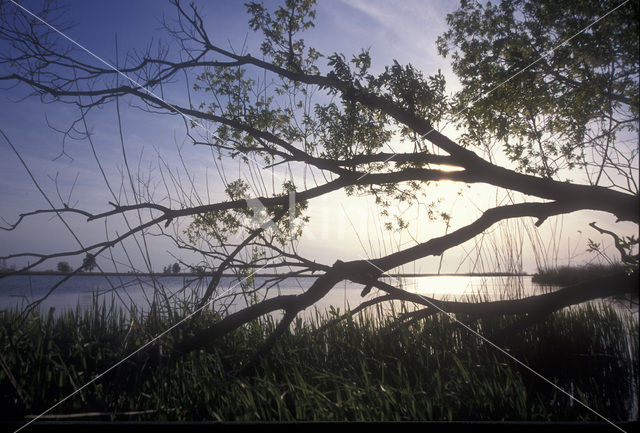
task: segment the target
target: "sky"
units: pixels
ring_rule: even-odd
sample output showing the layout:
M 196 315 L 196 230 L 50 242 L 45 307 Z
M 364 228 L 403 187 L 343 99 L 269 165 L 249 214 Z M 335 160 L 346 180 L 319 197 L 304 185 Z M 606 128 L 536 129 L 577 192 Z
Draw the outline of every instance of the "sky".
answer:
M 43 104 L 38 97 L 25 97 L 29 90 L 24 86 L 0 89 L 0 127 L 10 139 L 30 171 L 26 169 L 4 139 L 0 143 L 0 217 L 11 224 L 22 212 L 51 208 L 45 196 L 57 206 L 63 203 L 96 212 L 110 210 L 109 201 L 122 200 L 130 182 L 127 166 L 136 185 L 142 184 L 155 199 L 179 207 L 178 197 L 204 203 L 222 199 L 223 186 L 218 174 L 221 169 L 230 176 L 250 177 L 264 170 L 255 164 L 250 170 L 227 158 L 218 162 L 209 149 L 192 145 L 186 136 L 184 123 L 179 117 L 148 113 L 124 100 L 119 104 L 123 138 L 121 142 L 115 103 L 111 103 L 91 112 L 78 128 L 89 128 L 92 141 L 67 139 L 60 131 L 67 131 L 78 117 L 77 108 L 65 104 Z M 307 44 L 326 54 L 342 51 L 347 57 L 369 47 L 373 61 L 372 72 L 380 72 L 395 59 L 402 64 L 410 63 L 427 75 L 443 71 L 451 93 L 459 87 L 448 60 L 438 56 L 435 41 L 446 29 L 446 14 L 456 9 L 456 1 L 408 1 L 320 0 L 315 25 L 304 37 Z M 454 216 L 449 229 L 441 222 L 427 222 L 424 204 L 402 205 L 398 209 L 411 222 L 407 233 L 393 234 L 380 230 L 383 220 L 371 197 L 348 197 L 340 191 L 312 201 L 307 213 L 312 217 L 298 247 L 303 255 L 329 265 L 339 258 L 343 260 L 377 257 L 451 231 L 474 220 L 482 210 L 504 201 L 504 194 L 485 186 L 463 187 L 441 181 L 432 196 L 442 199 L 441 209 Z M 614 256 L 610 243 L 586 225 L 596 219 L 604 227 L 634 234 L 638 228 L 632 224 L 616 224 L 614 218 L 605 214 L 586 211 L 550 220 L 537 230 L 530 221 L 512 221 L 489 230 L 486 234 L 439 257 L 422 260 L 401 269 L 405 272 L 474 272 L 506 270 L 514 260 L 522 263 L 524 272 L 533 272 L 540 263 L 555 266 L 597 259 L 585 251 L 587 238 L 608 244 L 607 253 Z M 119 54 L 144 49 L 152 40 L 171 43 L 161 26 L 163 18 L 170 22 L 176 17 L 173 5 L 155 0 L 91 0 L 62 2 L 68 6 L 64 18 L 75 24 L 64 33 L 101 59 L 115 64 L 116 42 Z M 0 232 L 0 256 L 25 252 L 48 254 L 80 248 L 104 240 L 106 234 L 123 233 L 138 217 L 132 213 L 128 221 L 88 223 L 79 217 L 66 217 L 64 222 L 47 214 L 30 217 L 16 231 Z M 198 2 L 211 38 L 224 46 L 259 55 L 260 36 L 250 31 L 242 2 Z M 179 260 L 195 264 L 198 259 L 165 238 L 151 235 L 125 241 L 126 250 L 116 247 L 112 252 L 120 270 L 161 271 L 166 264 Z M 163 89 L 168 100 L 187 106 L 186 83 L 178 81 Z M 305 184 L 321 173 L 301 172 L 289 173 L 280 166 L 272 175 L 282 178 L 293 175 L 297 184 Z M 53 259 L 37 269 L 54 269 L 57 261 L 66 260 L 79 267 L 83 256 Z M 97 260 L 105 271 L 115 270 L 108 254 Z M 22 5 L 36 12 L 41 1 L 24 1 Z M 34 258 L 20 258 L 7 261 L 19 267 Z M 89 62 L 99 62 L 78 48 L 77 53 Z M 444 131 L 454 139 L 459 132 L 450 127 Z M 186 223 L 178 221 L 173 230 L 180 231 Z M 94 152 L 106 173 L 102 176 Z M 264 178 L 270 183 L 271 171 Z

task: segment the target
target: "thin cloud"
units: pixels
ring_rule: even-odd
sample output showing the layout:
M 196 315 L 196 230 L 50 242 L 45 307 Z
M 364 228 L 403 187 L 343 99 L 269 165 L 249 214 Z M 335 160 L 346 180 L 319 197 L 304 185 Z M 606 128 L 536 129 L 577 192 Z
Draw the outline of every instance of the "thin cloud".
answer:
M 446 14 L 458 7 L 456 2 L 391 1 L 338 0 L 339 6 L 327 9 L 335 20 L 340 23 L 345 32 L 362 35 L 364 40 L 375 41 L 371 49 L 374 62 L 389 64 L 395 59 L 404 64 L 411 63 L 427 75 L 435 73 L 438 69 L 442 70 L 448 82 L 456 86 L 457 81 L 450 67 L 449 61 L 439 56 L 436 46 L 436 38 L 446 31 Z M 327 4 L 323 2 L 320 7 Z

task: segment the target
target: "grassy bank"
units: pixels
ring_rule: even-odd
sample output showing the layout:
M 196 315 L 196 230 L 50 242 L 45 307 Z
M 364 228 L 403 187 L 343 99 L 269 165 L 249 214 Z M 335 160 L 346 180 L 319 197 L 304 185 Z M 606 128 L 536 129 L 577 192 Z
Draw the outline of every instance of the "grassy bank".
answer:
M 311 324 L 298 321 L 251 375 L 237 374 L 275 325 L 272 321 L 255 322 L 218 341 L 214 348 L 180 357 L 171 351 L 172 342 L 218 319 L 210 314 L 185 324 L 162 339 L 162 348 L 156 345 L 105 375 L 51 411 L 55 414 L 100 413 L 86 419 L 149 420 L 222 420 L 226 421 L 303 420 L 539 420 L 601 420 L 593 414 L 441 314 L 397 329 L 379 312 L 371 316 L 358 316 L 319 333 L 317 329 L 327 318 L 319 315 Z M 93 310 L 72 312 L 59 316 L 34 314 L 22 322 L 16 313 L 5 312 L 0 319 L 0 384 L 2 420 L 13 420 L 44 411 L 180 318 L 145 318 L 134 325 L 113 307 L 95 305 Z M 612 420 L 630 419 L 631 384 L 638 381 L 638 365 L 629 356 L 638 349 L 638 321 L 620 318 L 612 309 L 587 306 L 556 313 L 547 320 L 507 340 L 504 346 L 511 354 Z M 501 318 L 466 323 L 488 336 L 514 320 Z M 631 334 L 631 350 L 625 337 Z
M 578 266 L 563 266 L 555 268 L 544 269 L 540 269 L 532 277 L 532 282 L 545 285 L 563 286 L 567 286 L 595 279 L 626 272 L 628 266 L 621 264 L 589 264 Z

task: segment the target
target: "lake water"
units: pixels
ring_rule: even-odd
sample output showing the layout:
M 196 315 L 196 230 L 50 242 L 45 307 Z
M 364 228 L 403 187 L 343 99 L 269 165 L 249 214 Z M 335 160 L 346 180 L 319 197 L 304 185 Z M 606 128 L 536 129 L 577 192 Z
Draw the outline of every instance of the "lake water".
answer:
M 135 276 L 103 276 L 81 275 L 73 277 L 63 283 L 41 303 L 40 310 L 45 313 L 54 307 L 56 315 L 73 308 L 91 306 L 95 297 L 101 302 L 113 302 L 126 310 L 130 305 L 148 311 L 153 300 L 174 306 L 184 302 L 195 302 L 203 294 L 210 277 L 166 276 L 145 277 Z M 421 276 L 417 277 L 385 278 L 389 284 L 417 293 L 438 299 L 455 300 L 492 300 L 517 298 L 544 293 L 554 289 L 533 283 L 530 276 Z M 46 295 L 52 287 L 64 277 L 58 275 L 22 275 L 0 278 L 0 310 L 11 308 L 23 308 Z M 341 282 L 315 306 L 321 311 L 333 308 L 343 311 L 381 294 L 375 288 L 364 299 L 359 295 L 364 286 L 348 282 Z M 259 298 L 303 293 L 313 282 L 315 278 L 304 277 L 287 279 L 284 283 L 275 284 L 269 277 L 257 277 L 255 281 L 255 287 L 263 287 L 254 293 Z M 247 301 L 239 280 L 233 277 L 222 277 L 213 304 L 215 308 L 227 307 L 230 313 L 245 306 Z M 309 308 L 304 314 L 311 315 L 315 311 Z M 623 310 L 628 307 L 624 305 L 617 305 Z
M 55 308 L 54 314 L 58 315 L 70 309 L 91 307 L 96 297 L 101 302 L 113 302 L 126 310 L 132 303 L 140 310 L 148 311 L 152 301 L 178 306 L 182 301 L 192 303 L 198 300 L 206 288 L 209 278 L 178 276 L 143 277 L 131 276 L 83 276 L 74 276 L 62 284 L 41 303 L 40 310 L 44 314 Z M 515 277 L 477 276 L 420 276 L 422 277 L 386 278 L 388 283 L 409 291 L 438 299 L 457 300 L 487 300 L 510 299 L 545 293 L 555 288 L 541 286 L 532 282 L 530 276 Z M 11 276 L 0 279 L 0 315 L 5 309 L 23 308 L 42 297 L 64 277 L 57 275 L 34 275 L 30 276 Z M 315 305 L 320 311 L 332 308 L 342 311 L 359 305 L 362 301 L 380 295 L 375 288 L 364 299 L 360 295 L 363 286 L 347 282 L 334 287 L 332 291 Z M 246 305 L 241 284 L 236 278 L 224 277 L 220 282 L 215 299 L 214 308 L 228 307 L 227 311 L 232 312 Z M 304 278 L 290 279 L 280 284 L 272 284 L 268 277 L 255 278 L 255 286 L 270 286 L 269 290 L 261 289 L 256 292 L 258 297 L 297 294 L 304 292 L 316 278 Z M 638 317 L 637 299 L 634 305 L 619 302 L 613 304 L 617 311 L 624 314 L 631 312 Z M 634 419 L 638 414 L 637 398 L 633 398 L 629 402 Z M 315 317 L 315 310 L 311 308 L 302 313 L 305 318 Z M 637 397 L 637 390 L 632 392 Z M 281 315 L 276 311 L 275 316 Z M 590 301 L 598 303 L 603 301 Z

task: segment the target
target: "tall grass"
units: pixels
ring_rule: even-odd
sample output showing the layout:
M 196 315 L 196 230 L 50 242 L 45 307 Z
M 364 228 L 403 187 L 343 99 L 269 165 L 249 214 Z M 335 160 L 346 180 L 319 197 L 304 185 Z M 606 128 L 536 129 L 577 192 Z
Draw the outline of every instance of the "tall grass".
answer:
M 297 320 L 269 354 L 263 358 L 249 375 L 239 373 L 275 326 L 273 318 L 253 322 L 219 340 L 208 349 L 180 356 L 171 350 L 173 342 L 220 319 L 212 313 L 202 315 L 198 321 L 190 321 L 162 340 L 161 350 L 157 345 L 101 378 L 53 410 L 55 414 L 101 412 L 106 419 L 163 420 L 285 421 L 289 420 L 358 421 L 435 420 L 600 420 L 594 415 L 441 314 L 403 326 L 392 326 L 393 316 L 381 309 L 352 317 L 332 327 L 318 330 L 332 315 L 318 313 L 314 320 Z M 18 420 L 43 411 L 152 338 L 157 329 L 165 329 L 180 318 L 123 314 L 113 305 L 95 303 L 91 309 L 71 311 L 59 316 L 34 314 L 21 322 L 17 312 L 4 312 L 0 321 L 0 371 L 1 415 L 3 420 Z M 638 320 L 632 317 L 621 318 L 611 308 L 587 306 L 556 312 L 545 321 L 506 340 L 505 346 L 510 353 L 612 420 L 627 420 L 634 416 L 630 402 L 637 398 L 638 366 L 634 356 L 638 347 Z M 487 336 L 516 319 L 499 318 L 475 321 L 458 318 Z

